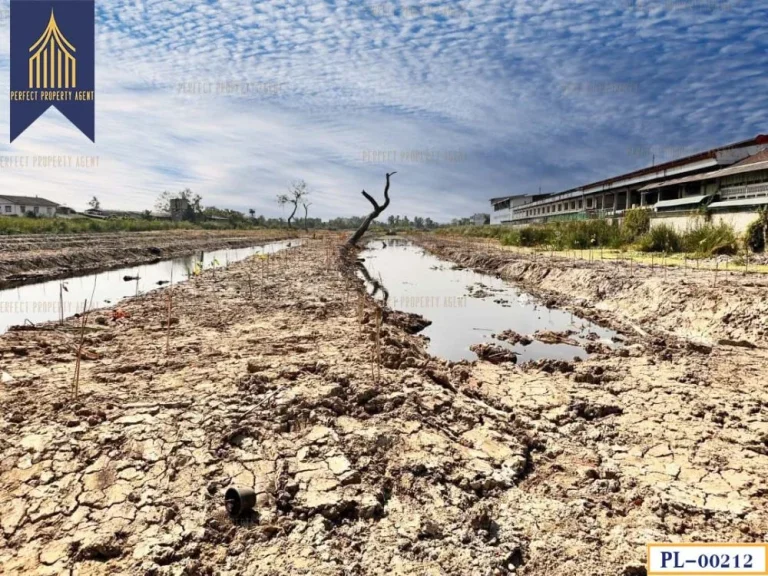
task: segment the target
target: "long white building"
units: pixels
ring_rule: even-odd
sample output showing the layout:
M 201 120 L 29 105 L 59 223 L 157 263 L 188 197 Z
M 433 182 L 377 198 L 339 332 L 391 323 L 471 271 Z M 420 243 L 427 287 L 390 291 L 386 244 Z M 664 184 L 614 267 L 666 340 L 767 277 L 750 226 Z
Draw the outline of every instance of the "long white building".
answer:
M 602 217 L 621 217 L 626 209 L 636 206 L 651 206 L 659 216 L 673 212 L 682 217 L 704 205 L 715 212 L 737 208 L 742 212 L 754 212 L 758 206 L 768 201 L 768 135 L 759 135 L 754 138 L 671 161 L 557 193 L 544 195 L 522 195 L 491 199 L 492 211 L 491 224 L 521 225 L 560 220 L 573 220 Z M 738 229 L 750 216 L 742 218 L 730 218 Z M 742 200 L 741 204 L 721 203 Z

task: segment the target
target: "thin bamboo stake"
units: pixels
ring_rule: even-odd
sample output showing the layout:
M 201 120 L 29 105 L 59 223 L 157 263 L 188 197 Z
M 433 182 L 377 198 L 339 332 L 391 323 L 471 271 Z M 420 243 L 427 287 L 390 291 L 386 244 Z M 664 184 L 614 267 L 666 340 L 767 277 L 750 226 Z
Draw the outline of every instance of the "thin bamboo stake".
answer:
M 748 275 L 749 267 L 749 247 L 748 244 L 745 250 L 746 254 L 745 267 L 745 276 Z
M 382 313 L 381 308 L 376 307 L 375 318 L 376 325 L 375 340 L 375 361 L 376 373 L 373 380 L 378 383 L 380 379 L 381 357 L 380 332 L 381 330 Z
M 365 307 L 364 299 L 362 291 L 359 292 L 358 313 L 358 317 L 359 323 L 361 327 L 362 332 L 362 327 L 364 316 L 364 305 Z
M 167 320 L 167 328 L 166 351 L 166 356 L 170 355 L 170 346 L 171 326 L 172 304 L 172 289 L 168 291 L 168 297 Z
M 77 353 L 75 372 L 75 378 L 73 386 L 74 390 L 74 400 L 77 400 L 79 393 L 79 383 L 81 360 L 82 352 L 84 344 L 84 340 L 85 328 L 87 323 L 88 309 L 88 300 L 85 298 L 81 327 L 80 341 Z
M 64 325 L 63 297 L 64 284 L 62 281 L 60 284 L 60 325 Z

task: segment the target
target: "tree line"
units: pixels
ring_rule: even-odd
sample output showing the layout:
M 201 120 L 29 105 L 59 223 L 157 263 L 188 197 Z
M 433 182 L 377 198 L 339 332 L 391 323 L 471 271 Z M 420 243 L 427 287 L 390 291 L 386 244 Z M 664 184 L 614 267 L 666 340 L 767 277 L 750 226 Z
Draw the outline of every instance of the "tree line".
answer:
M 214 206 L 203 207 L 201 195 L 192 192 L 189 188 L 176 192 L 162 192 L 155 205 L 157 211 L 169 213 L 172 199 L 183 199 L 187 201 L 187 208 L 181 219 L 192 223 L 213 219 L 226 220 L 234 227 L 255 226 L 269 228 L 301 227 L 306 230 L 315 229 L 346 230 L 359 228 L 365 220 L 364 216 L 341 217 L 333 218 L 325 221 L 320 218 L 309 217 L 311 190 L 305 181 L 298 180 L 291 183 L 286 193 L 277 195 L 277 205 L 291 209 L 287 218 L 282 217 L 276 218 L 257 215 L 253 208 L 249 209 L 247 215 L 235 210 L 218 208 Z M 432 230 L 441 226 L 430 217 L 391 215 L 384 221 L 373 221 L 371 228 L 380 230 L 397 229 Z M 150 211 L 145 211 L 146 218 L 151 218 Z

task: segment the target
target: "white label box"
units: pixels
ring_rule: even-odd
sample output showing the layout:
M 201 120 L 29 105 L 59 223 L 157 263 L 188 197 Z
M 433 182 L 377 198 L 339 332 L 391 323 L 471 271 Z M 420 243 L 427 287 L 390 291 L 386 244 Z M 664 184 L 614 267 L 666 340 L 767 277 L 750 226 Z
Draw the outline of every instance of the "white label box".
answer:
M 768 543 L 743 544 L 733 543 L 652 543 L 647 545 L 647 570 L 648 576 L 674 575 L 681 576 L 756 575 L 768 575 Z

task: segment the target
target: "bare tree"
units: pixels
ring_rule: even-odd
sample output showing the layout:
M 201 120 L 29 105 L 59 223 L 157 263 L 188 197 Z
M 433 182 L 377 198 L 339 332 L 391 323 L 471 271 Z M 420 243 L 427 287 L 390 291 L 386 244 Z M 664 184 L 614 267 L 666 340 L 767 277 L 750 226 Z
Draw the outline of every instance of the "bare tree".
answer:
M 311 203 L 307 202 L 303 202 L 302 204 L 304 208 L 305 213 L 304 222 L 304 226 L 305 232 L 308 231 L 307 219 L 308 217 L 308 209 L 310 205 L 311 207 Z
M 310 192 L 307 183 L 303 180 L 299 180 L 291 183 L 287 194 L 281 194 L 277 196 L 278 205 L 283 206 L 290 204 L 294 206 L 291 214 L 288 219 L 288 226 L 291 227 L 292 220 L 296 213 L 299 203 L 308 196 Z
M 384 191 L 385 203 L 380 206 L 373 197 L 371 197 L 364 189 L 361 194 L 372 204 L 373 208 L 372 212 L 365 218 L 361 225 L 352 237 L 348 240 L 347 245 L 350 246 L 355 246 L 360 239 L 367 231 L 370 225 L 390 204 L 389 192 L 390 184 L 390 177 L 397 173 L 396 172 L 386 173 L 386 183 Z

